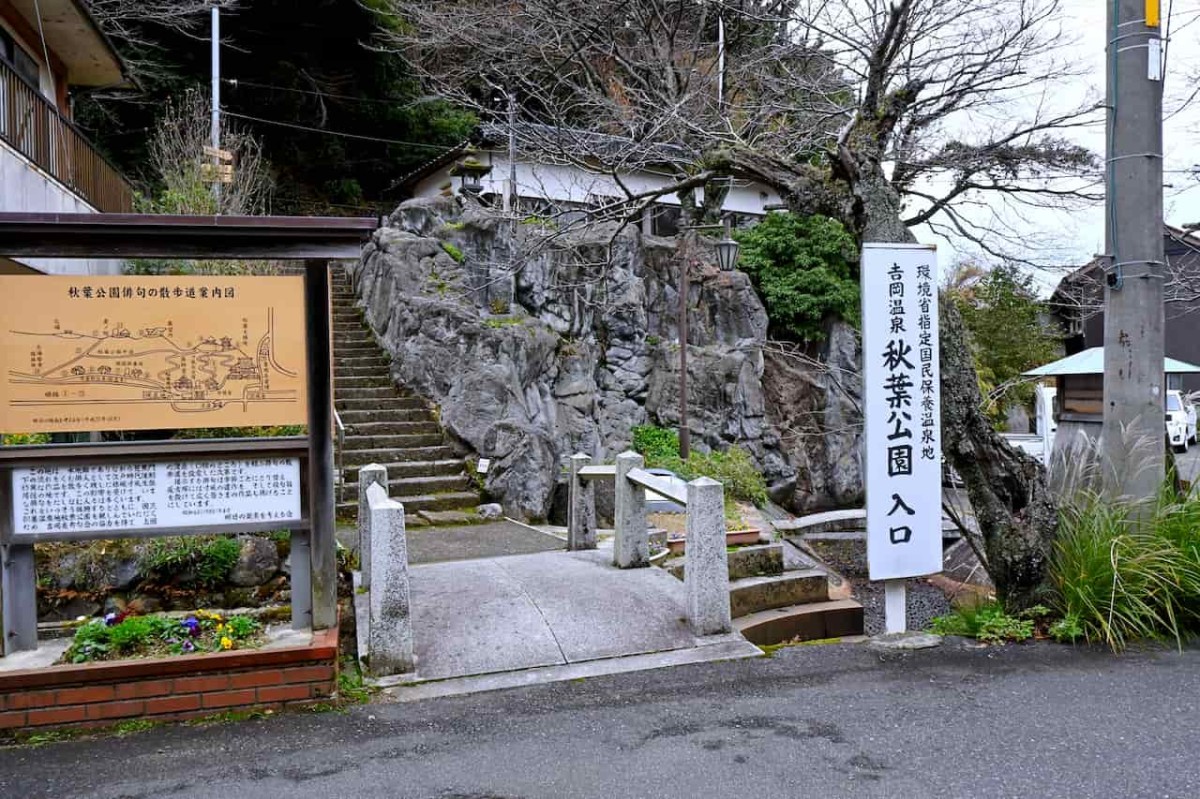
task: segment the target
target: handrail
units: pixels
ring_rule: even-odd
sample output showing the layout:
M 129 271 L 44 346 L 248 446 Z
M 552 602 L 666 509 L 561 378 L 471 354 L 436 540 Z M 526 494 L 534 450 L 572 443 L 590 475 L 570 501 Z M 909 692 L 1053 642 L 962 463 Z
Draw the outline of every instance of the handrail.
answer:
M 627 479 L 634 483 L 651 492 L 685 506 L 687 505 L 687 490 L 679 490 L 671 484 L 668 480 L 639 468 L 633 468 L 626 475 Z
M 132 188 L 120 173 L 58 109 L 55 105 L 32 84 L 5 63 L 0 62 L 0 139 L 98 210 L 107 213 L 129 213 L 134 205 Z
M 345 478 L 343 458 L 346 430 L 343 422 L 336 408 L 333 408 L 333 415 L 337 430 L 337 436 L 338 504 L 344 503 L 345 489 Z

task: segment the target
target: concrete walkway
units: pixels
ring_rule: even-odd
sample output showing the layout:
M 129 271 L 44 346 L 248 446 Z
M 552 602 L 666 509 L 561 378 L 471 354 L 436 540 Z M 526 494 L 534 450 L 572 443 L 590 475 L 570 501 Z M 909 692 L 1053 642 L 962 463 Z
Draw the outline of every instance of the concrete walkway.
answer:
M 717 658 L 718 650 L 708 646 L 717 640 L 742 646 L 736 657 L 759 653 L 739 637 L 735 643 L 727 637 L 698 638 L 691 633 L 685 618 L 684 584 L 658 568 L 620 570 L 611 565 L 611 552 L 602 551 L 552 552 L 411 566 L 410 579 L 416 672 L 401 681 L 437 680 L 569 665 L 615 658 L 705 647 Z M 360 612 L 359 625 L 365 627 L 366 617 Z M 719 655 L 729 657 L 728 646 Z

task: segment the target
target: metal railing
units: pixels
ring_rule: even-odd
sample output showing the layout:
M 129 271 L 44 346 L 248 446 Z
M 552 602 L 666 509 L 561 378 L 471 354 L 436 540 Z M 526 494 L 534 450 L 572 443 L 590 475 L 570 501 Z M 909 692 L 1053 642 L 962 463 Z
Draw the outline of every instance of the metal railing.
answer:
M 127 181 L 94 147 L 78 129 L 34 86 L 5 63 L 0 62 L 0 139 L 99 211 L 109 213 L 125 213 L 133 211 L 133 192 Z
M 337 435 L 337 446 L 336 451 L 337 465 L 338 505 L 343 504 L 345 496 L 345 483 L 344 460 L 343 455 L 345 447 L 345 443 L 346 429 L 338 411 L 334 407 L 333 412 Z

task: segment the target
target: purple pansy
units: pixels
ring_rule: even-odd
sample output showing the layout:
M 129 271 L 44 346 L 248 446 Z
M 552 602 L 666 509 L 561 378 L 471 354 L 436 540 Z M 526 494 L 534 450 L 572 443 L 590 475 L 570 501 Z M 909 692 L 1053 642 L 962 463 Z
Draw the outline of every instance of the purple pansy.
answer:
M 188 617 L 181 622 L 183 626 L 187 631 L 190 636 L 197 636 L 200 632 L 200 625 L 198 621 L 195 617 Z

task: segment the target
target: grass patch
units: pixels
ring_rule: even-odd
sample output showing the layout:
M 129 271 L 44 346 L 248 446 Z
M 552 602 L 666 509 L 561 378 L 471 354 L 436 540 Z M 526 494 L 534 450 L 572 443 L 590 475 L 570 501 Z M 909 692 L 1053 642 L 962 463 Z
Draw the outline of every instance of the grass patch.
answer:
M 1200 628 L 1200 500 L 1194 494 L 1178 500 L 1164 494 L 1149 512 L 1138 513 L 1131 503 L 1106 501 L 1096 494 L 1083 494 L 1064 505 L 1050 570 L 1057 595 L 1055 603 L 1064 623 L 1059 630 L 1064 637 L 1073 632 L 1076 638 L 1103 643 L 1115 651 L 1123 650 L 1131 640 L 1169 638 L 1181 646 L 1183 639 Z
M 149 542 L 143 561 L 144 568 L 162 578 L 174 578 L 185 585 L 189 583 L 211 588 L 224 584 L 237 563 L 241 548 L 240 542 L 235 537 L 219 536 L 196 536 L 192 537 L 164 538 L 153 539 Z
M 465 260 L 465 256 L 462 250 L 457 246 L 450 242 L 442 241 L 444 242 L 440 242 L 441 248 L 457 263 L 462 264 Z

